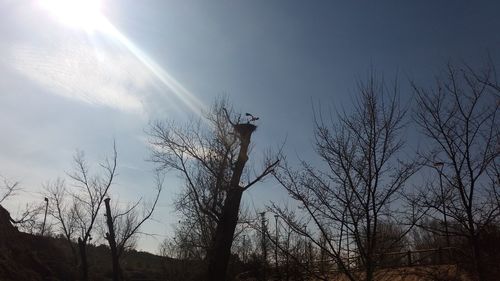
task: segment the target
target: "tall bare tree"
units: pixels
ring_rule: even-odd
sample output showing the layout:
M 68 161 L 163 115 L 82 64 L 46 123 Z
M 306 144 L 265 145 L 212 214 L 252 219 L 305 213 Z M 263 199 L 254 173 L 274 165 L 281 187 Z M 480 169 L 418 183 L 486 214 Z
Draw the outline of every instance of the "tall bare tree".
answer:
M 60 178 L 56 180 L 49 182 L 44 185 L 45 194 L 49 201 L 49 214 L 55 221 L 58 228 L 59 228 L 57 232 L 63 236 L 68 243 L 68 245 L 71 250 L 73 260 L 73 264 L 76 268 L 79 259 L 78 250 L 74 243 L 77 227 L 77 219 L 75 211 L 77 202 L 75 200 L 70 194 L 63 179 Z
M 152 126 L 151 133 L 153 149 L 153 161 L 159 164 L 159 168 L 173 169 L 179 172 L 185 180 L 187 189 L 186 197 L 195 202 L 196 211 L 211 218 L 216 224 L 215 232 L 208 255 L 208 261 L 207 280 L 225 280 L 233 238 L 238 220 L 241 199 L 243 192 L 272 172 L 278 161 L 266 161 L 263 171 L 250 180 L 243 182 L 244 178 L 249 178 L 250 174 L 245 167 L 247 161 L 251 136 L 257 127 L 252 123 L 256 118 L 248 114 L 249 120 L 243 124 L 241 117 L 232 113 L 224 100 L 215 104 L 206 116 L 206 121 L 198 120 L 190 123 L 183 127 L 176 126 L 172 123 L 157 123 Z
M 92 237 L 97 218 L 106 197 L 116 175 L 117 159 L 116 145 L 113 145 L 113 154 L 111 158 L 107 159 L 100 165 L 102 173 L 92 174 L 86 162 L 83 152 L 78 152 L 74 157 L 75 168 L 68 175 L 77 189 L 68 190 L 64 181 L 60 180 L 46 186 L 46 191 L 51 207 L 51 213 L 53 217 L 58 223 L 73 252 L 76 261 L 76 254 L 78 254 L 79 265 L 82 280 L 85 281 L 89 279 L 88 270 L 87 246 Z M 73 245 L 75 238 L 77 241 L 77 249 Z
M 323 163 L 323 169 L 314 167 L 303 160 L 299 169 L 294 169 L 284 164 L 275 176 L 300 207 L 300 212 L 291 212 L 276 205 L 272 208 L 294 231 L 308 240 L 337 263 L 340 270 L 351 280 L 374 280 L 378 261 L 376 256 L 392 246 L 379 240 L 382 232 L 381 224 L 396 223 L 410 226 L 393 239 L 394 244 L 404 237 L 417 217 L 404 217 L 399 210 L 401 195 L 407 181 L 418 169 L 418 165 L 403 154 L 404 140 L 401 133 L 406 124 L 405 120 L 406 108 L 399 105 L 398 88 L 396 82 L 391 90 L 387 85 L 372 74 L 366 83 L 358 83 L 358 94 L 351 112 L 342 112 L 331 114 L 329 120 L 325 120 L 320 111 L 315 117 L 315 149 Z
M 431 191 L 422 192 L 422 203 L 433 209 L 433 219 L 443 221 L 445 226 L 434 230 L 442 234 L 466 238 L 470 246 L 469 252 L 475 278 L 479 280 L 487 280 L 486 271 L 486 261 L 481 257 L 483 250 L 479 242 L 482 231 L 498 219 L 500 212 L 498 197 L 498 167 L 500 151 L 500 131 L 498 111 L 500 106 L 499 97 L 500 93 L 494 68 L 491 63 L 482 71 L 477 71 L 466 65 L 455 66 L 449 63 L 445 76 L 438 78 L 435 88 L 426 89 L 413 85 L 417 98 L 416 121 L 429 141 L 429 148 L 421 153 L 428 166 L 438 170 L 439 179 L 429 186 Z

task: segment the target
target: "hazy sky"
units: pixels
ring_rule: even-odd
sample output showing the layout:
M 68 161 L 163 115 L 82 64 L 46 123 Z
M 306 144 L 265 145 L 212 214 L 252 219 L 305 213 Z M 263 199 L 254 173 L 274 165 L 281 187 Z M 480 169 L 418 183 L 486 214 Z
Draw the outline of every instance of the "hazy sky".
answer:
M 312 105 L 336 107 L 350 102 L 357 79 L 364 79 L 371 66 L 390 80 L 398 73 L 404 100 L 409 100 L 411 96 L 405 85 L 409 78 L 428 86 L 449 59 L 479 65 L 489 54 L 497 65 L 500 58 L 500 1 L 218 1 L 110 0 L 94 1 L 101 13 L 75 0 L 0 0 L 0 175 L 20 182 L 25 191 L 5 204 L 12 212 L 28 200 L 41 200 L 39 192 L 43 183 L 65 175 L 71 168 L 72 156 L 78 148 L 85 151 L 90 163 L 95 163 L 111 152 L 113 138 L 117 143 L 119 158 L 119 176 L 111 191 L 123 205 L 140 197 L 147 198 L 152 195 L 153 180 L 145 131 L 149 122 L 160 119 L 184 120 L 212 102 L 218 96 L 226 94 L 240 112 L 250 112 L 260 117 L 259 130 L 255 133 L 253 154 L 260 155 L 266 148 L 279 146 L 286 138 L 286 150 L 291 158 L 312 158 Z M 168 234 L 177 220 L 170 205 L 179 188 L 179 180 L 175 174 L 170 174 L 153 221 L 144 230 L 159 236 L 141 241 L 140 248 L 155 251 L 156 244 Z M 254 188 L 244 199 L 248 207 L 261 207 L 270 200 L 284 201 L 287 195 L 271 180 Z

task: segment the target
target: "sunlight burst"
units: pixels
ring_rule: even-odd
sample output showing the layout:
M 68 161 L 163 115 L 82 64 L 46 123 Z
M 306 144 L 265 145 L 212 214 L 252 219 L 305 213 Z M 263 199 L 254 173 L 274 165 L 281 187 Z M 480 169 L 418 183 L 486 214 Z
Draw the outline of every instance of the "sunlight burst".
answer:
M 63 24 L 70 27 L 84 30 L 89 33 L 99 33 L 104 34 L 109 38 L 118 42 L 123 46 L 136 58 L 160 81 L 171 90 L 173 94 L 183 102 L 189 109 L 197 114 L 201 114 L 202 103 L 180 83 L 145 53 L 114 26 L 102 13 L 102 0 L 39 0 L 42 7 L 50 13 L 55 18 Z
M 106 28 L 106 21 L 101 12 L 101 0 L 40 0 L 41 6 L 50 12 L 57 20 L 70 27 L 83 29 L 89 32 L 98 30 L 102 30 Z

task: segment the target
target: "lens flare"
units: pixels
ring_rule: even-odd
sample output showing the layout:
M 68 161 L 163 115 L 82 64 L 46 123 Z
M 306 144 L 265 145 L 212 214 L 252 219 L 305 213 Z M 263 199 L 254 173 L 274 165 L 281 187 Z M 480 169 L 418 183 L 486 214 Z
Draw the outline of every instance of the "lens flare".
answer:
M 40 2 L 41 6 L 49 12 L 56 19 L 65 25 L 74 28 L 83 29 L 89 32 L 93 32 L 98 30 L 102 30 L 105 26 L 105 19 L 101 12 L 101 1 L 97 0 L 41 0 Z
M 82 29 L 90 33 L 98 32 L 117 42 L 124 47 L 144 65 L 148 68 L 150 72 L 193 112 L 200 116 L 203 104 L 189 91 L 169 73 L 152 59 L 113 25 L 101 12 L 102 4 L 100 0 L 40 0 L 41 6 L 45 9 L 64 25 L 78 29 Z

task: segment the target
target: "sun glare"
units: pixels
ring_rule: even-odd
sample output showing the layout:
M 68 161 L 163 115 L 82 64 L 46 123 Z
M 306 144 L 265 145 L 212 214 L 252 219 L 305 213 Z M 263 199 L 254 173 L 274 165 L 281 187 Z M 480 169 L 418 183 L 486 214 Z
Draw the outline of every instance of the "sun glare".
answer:
M 101 0 L 40 0 L 40 3 L 43 8 L 47 10 L 58 20 L 65 25 L 75 28 L 83 29 L 90 32 L 99 30 L 103 30 L 106 26 L 106 22 L 104 17 L 101 12 Z
M 102 14 L 102 0 L 38 0 L 41 6 L 63 25 L 86 31 L 92 36 L 94 32 L 104 34 L 111 39 L 116 40 L 147 67 L 151 72 L 155 76 L 166 86 L 186 105 L 195 113 L 200 114 L 202 106 L 201 100 L 199 100 L 180 83 L 145 53 L 122 33 Z

